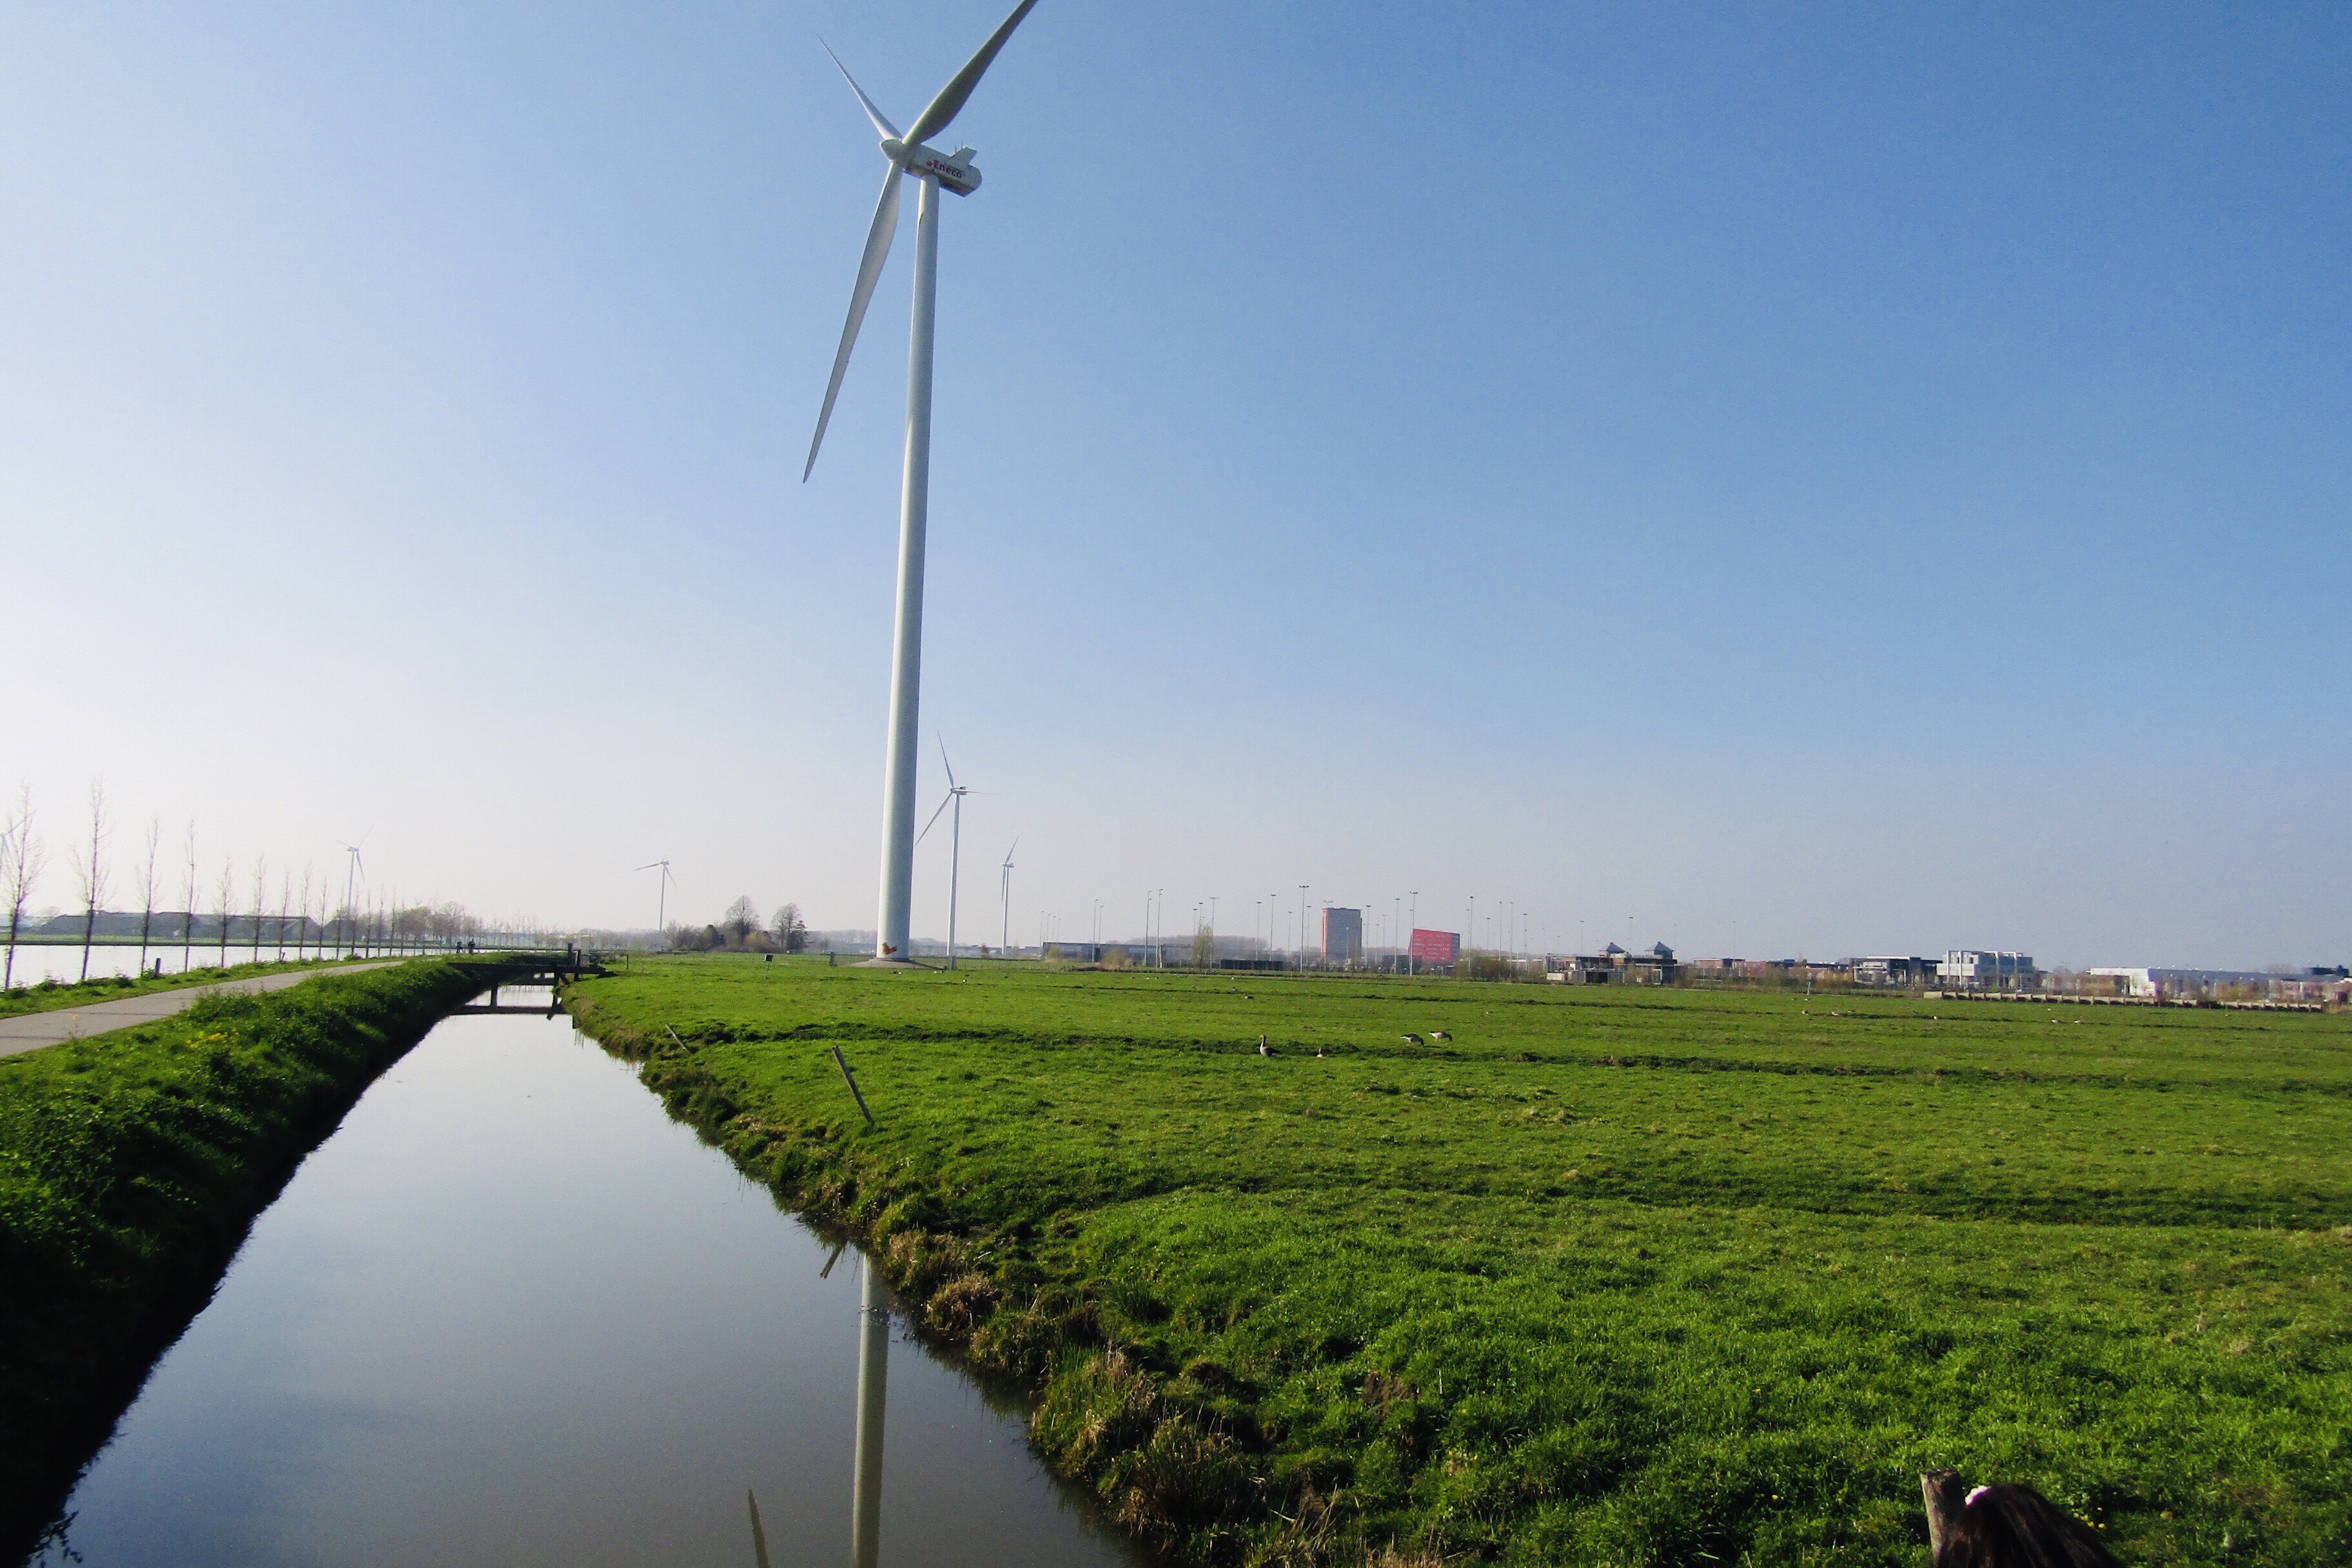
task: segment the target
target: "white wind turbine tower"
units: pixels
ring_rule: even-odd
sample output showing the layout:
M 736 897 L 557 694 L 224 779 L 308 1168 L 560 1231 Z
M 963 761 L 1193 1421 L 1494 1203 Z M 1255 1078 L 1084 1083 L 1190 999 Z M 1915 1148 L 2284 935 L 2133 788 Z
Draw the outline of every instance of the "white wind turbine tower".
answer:
M 982 181 L 968 145 L 946 155 L 924 144 L 951 123 L 1011 34 L 1035 3 L 1024 0 L 901 135 L 834 58 L 876 129 L 887 166 L 803 479 L 811 473 L 859 330 L 896 230 L 902 175 L 919 180 L 918 217 L 889 728 L 886 753 L 886 802 L 875 964 L 903 963 L 908 948 L 911 894 L 924 557 L 926 538 L 940 189 L 968 196 Z
M 657 882 L 657 932 L 666 932 L 666 896 L 667 887 L 674 884 L 675 879 L 670 868 L 671 862 L 666 858 L 634 868 L 637 870 L 658 868 L 660 873 Z
M 1000 956 L 1009 956 L 1009 890 L 1011 871 L 1014 868 L 1013 851 L 1017 849 L 1018 838 L 1015 838 L 1000 868 L 1000 900 L 1003 913 L 1003 922 L 1000 941 Z
M 345 927 L 346 939 L 349 934 L 348 927 L 352 912 L 352 900 L 356 878 L 363 873 L 360 844 L 339 842 L 348 854 L 346 896 L 338 924 Z
M 954 810 L 951 825 L 951 846 L 950 909 L 948 942 L 948 968 L 955 968 L 958 885 L 960 868 L 960 826 L 961 799 L 970 790 L 956 782 L 941 741 L 942 762 L 950 782 L 949 791 L 916 841 L 926 836 L 940 816 L 952 803 Z

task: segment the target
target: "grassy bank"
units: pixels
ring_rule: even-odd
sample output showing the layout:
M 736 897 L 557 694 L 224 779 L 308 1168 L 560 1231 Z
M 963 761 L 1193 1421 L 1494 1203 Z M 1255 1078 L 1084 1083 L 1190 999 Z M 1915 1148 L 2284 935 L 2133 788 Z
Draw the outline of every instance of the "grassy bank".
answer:
M 102 976 L 77 982 L 45 981 L 0 991 L 0 1018 L 89 1005 L 94 1003 L 292 971 L 331 966 L 348 960 L 332 956 L 320 960 L 252 963 L 219 967 L 200 966 L 183 973 L 155 977 Z
M 461 963 L 428 961 L 367 973 L 317 979 L 273 994 L 206 997 L 169 1020 L 0 1058 L 0 1554 L 25 1550 L 159 1352 L 205 1299 L 259 1210 L 370 1081 L 479 983 Z
M 1916 1473 L 1934 1465 L 2037 1484 L 2096 1522 L 2131 1563 L 2342 1563 L 2352 1552 L 2352 1033 L 2340 1018 L 1304 979 L 968 971 L 952 977 L 715 959 L 660 961 L 575 989 L 574 1012 L 751 1172 L 869 1236 L 930 1330 L 1043 1389 L 1034 1438 L 1137 1532 L 1204 1561 L 1482 1560 L 1518 1563 L 1916 1563 L 1922 1553 Z M 866 1129 L 831 1059 L 843 1047 L 882 1124 Z

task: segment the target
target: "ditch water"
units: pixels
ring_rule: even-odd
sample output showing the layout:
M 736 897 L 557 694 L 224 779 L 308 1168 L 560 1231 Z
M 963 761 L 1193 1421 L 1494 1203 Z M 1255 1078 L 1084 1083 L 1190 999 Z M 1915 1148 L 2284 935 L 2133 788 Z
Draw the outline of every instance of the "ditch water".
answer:
M 1108 1565 L 1146 1562 L 1040 1467 L 1026 1447 L 1024 1413 L 908 1339 L 853 1249 L 838 1253 L 664 1111 L 633 1073 L 556 1016 L 461 1016 L 445 1020 L 366 1093 L 257 1221 L 211 1303 L 167 1353 L 71 1497 L 66 1535 L 28 1562 L 107 1568 L 489 1563 L 592 1568 L 605 1564 Z M 545 1004 L 548 992 L 507 988 L 503 1005 Z

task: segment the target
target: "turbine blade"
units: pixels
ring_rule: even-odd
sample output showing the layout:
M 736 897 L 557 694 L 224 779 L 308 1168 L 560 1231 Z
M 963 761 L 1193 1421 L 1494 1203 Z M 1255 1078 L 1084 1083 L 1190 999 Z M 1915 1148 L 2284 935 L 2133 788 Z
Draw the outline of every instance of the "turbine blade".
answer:
M 635 868 L 639 869 L 654 868 L 663 866 L 663 862 L 655 862 L 646 864 Z
M 944 813 L 950 802 L 955 798 L 954 793 L 951 789 L 935 811 L 932 818 L 928 821 L 921 834 L 918 836 L 916 842 L 919 844 L 938 820 L 940 815 Z
M 957 782 L 944 747 L 943 736 L 937 737 L 942 755 L 942 762 L 952 790 Z
M 755 1568 L 770 1568 L 762 1528 L 755 1494 L 747 1489 L 751 1526 L 755 1552 Z
M 804 483 L 813 468 L 864 317 L 891 246 L 898 217 L 901 178 L 901 168 L 895 162 L 887 166 L 885 184 L 877 203 L 831 375 L 803 473 Z
M 859 86 L 830 47 L 820 37 L 819 42 L 850 86 L 870 121 L 885 138 L 898 138 L 899 134 Z
M 945 129 L 955 118 L 1009 37 L 1032 8 L 1036 0 L 1024 0 L 922 112 L 903 138 L 910 144 L 920 144 Z

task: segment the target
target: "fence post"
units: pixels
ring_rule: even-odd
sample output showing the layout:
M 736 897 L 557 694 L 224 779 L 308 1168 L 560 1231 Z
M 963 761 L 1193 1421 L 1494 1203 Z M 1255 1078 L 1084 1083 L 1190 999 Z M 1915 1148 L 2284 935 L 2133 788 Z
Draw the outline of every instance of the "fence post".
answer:
M 1958 1472 L 1948 1469 L 1938 1469 L 1921 1473 L 1921 1484 L 1930 1538 L 1931 1559 L 1940 1554 L 1942 1544 L 1957 1523 L 1965 1504 L 1965 1489 Z
M 878 1125 L 870 1111 L 843 1052 L 838 1044 L 832 1047 L 832 1053 L 869 1128 Z

